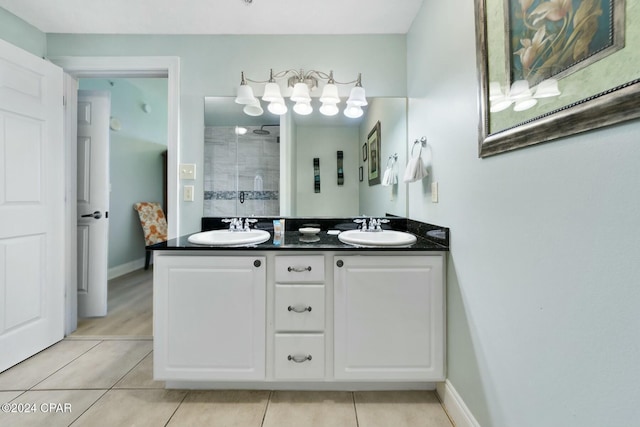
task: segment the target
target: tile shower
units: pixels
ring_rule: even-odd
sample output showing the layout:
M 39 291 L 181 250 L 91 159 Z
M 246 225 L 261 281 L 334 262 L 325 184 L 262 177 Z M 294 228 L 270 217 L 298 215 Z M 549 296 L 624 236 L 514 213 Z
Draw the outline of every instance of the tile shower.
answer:
M 279 126 L 244 126 L 248 132 L 243 135 L 236 135 L 235 126 L 215 126 L 205 127 L 204 160 L 204 216 L 224 216 L 279 215 L 280 148 L 279 139 Z

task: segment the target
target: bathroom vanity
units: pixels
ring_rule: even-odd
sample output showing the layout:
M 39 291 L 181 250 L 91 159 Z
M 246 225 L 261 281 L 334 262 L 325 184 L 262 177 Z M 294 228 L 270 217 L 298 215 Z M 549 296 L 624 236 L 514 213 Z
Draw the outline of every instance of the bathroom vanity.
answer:
M 154 379 L 167 381 L 167 388 L 341 389 L 425 388 L 445 378 L 445 328 L 444 275 L 449 230 L 399 219 L 389 226 L 416 232 L 417 242 L 409 247 L 360 247 L 343 243 L 327 231 L 340 223 L 324 223 L 318 236 L 300 235 L 295 221 L 287 219 L 287 231 L 280 237 L 249 247 L 221 247 L 190 244 L 187 236 L 154 246 Z

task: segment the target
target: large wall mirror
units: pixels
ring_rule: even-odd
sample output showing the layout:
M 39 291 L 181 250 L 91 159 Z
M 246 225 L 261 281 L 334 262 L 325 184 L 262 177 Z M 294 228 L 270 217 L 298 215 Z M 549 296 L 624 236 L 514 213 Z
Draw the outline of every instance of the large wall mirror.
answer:
M 350 119 L 341 114 L 329 118 L 316 111 L 307 116 L 300 116 L 290 112 L 283 116 L 276 116 L 267 111 L 256 117 L 246 115 L 232 97 L 205 97 L 204 102 L 204 193 L 203 216 L 293 216 L 316 217 L 355 216 L 361 215 L 380 216 L 388 214 L 406 216 L 406 185 L 398 184 L 388 187 L 370 186 L 365 174 L 361 182 L 360 169 L 367 170 L 367 159 L 363 157 L 362 147 L 373 123 L 380 121 L 382 128 L 381 155 L 383 169 L 387 157 L 398 155 L 398 165 L 406 160 L 406 98 L 384 98 L 370 99 L 364 115 L 357 119 Z M 342 180 L 337 174 L 342 164 Z

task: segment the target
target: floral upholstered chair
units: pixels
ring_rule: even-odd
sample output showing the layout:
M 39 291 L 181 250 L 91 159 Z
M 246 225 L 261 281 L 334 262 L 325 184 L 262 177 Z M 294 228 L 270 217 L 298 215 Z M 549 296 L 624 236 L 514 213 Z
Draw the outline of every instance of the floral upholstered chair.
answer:
M 160 204 L 156 202 L 139 202 L 134 204 L 134 208 L 138 213 L 141 225 L 144 233 L 145 243 L 148 246 L 158 243 L 163 242 L 167 240 L 167 222 L 162 208 Z M 150 261 L 151 251 L 147 249 L 146 251 L 145 264 L 145 270 L 148 269 Z

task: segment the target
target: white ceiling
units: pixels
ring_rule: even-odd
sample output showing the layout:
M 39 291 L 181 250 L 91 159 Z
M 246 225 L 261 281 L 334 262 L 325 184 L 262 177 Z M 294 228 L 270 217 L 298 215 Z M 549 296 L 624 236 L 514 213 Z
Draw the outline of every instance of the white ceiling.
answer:
M 406 34 L 421 5 L 423 0 L 255 0 L 249 2 L 245 0 L 0 0 L 0 6 L 46 33 L 142 34 Z

